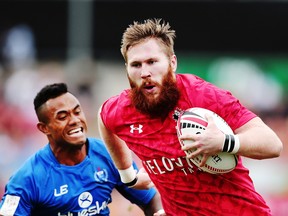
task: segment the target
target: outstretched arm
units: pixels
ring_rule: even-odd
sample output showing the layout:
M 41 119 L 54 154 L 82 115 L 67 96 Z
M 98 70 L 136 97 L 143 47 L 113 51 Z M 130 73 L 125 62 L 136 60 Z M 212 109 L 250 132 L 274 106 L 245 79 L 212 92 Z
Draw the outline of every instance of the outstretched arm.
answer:
M 132 187 L 138 189 L 147 189 L 152 187 L 153 185 L 147 173 L 145 172 L 140 172 L 136 173 L 132 165 L 132 155 L 131 151 L 123 140 L 109 130 L 104 124 L 101 117 L 101 107 L 98 113 L 98 126 L 101 138 L 102 138 L 111 156 L 113 161 L 119 172 L 121 177 L 121 181 L 127 185 L 127 186 Z
M 102 138 L 117 168 L 121 170 L 124 170 L 132 166 L 132 155 L 130 150 L 127 146 L 126 143 L 108 129 L 107 129 L 102 120 L 101 115 L 101 107 L 98 114 L 98 126 L 101 138 Z

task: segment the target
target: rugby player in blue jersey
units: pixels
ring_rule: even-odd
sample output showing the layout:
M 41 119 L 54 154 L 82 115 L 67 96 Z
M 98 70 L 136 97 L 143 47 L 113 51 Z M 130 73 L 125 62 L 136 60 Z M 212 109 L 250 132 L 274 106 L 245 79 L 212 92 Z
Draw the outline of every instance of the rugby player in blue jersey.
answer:
M 110 214 L 108 204 L 112 201 L 111 197 L 111 193 L 114 188 L 118 190 L 123 196 L 140 207 L 146 215 L 166 215 L 163 212 L 159 194 L 152 188 L 148 190 L 139 190 L 133 189 L 122 183 L 118 171 L 114 165 L 102 141 L 91 137 L 86 137 L 87 125 L 85 115 L 78 100 L 73 94 L 69 92 L 65 83 L 57 83 L 48 85 L 41 89 L 34 99 L 34 107 L 39 121 L 36 126 L 41 132 L 47 136 L 49 143 L 37 152 L 24 163 L 21 168 L 16 171 L 9 180 L 5 188 L 5 193 L 0 203 L 0 215 L 28 216 L 26 215 L 43 216 L 106 215 Z M 134 162 L 135 170 L 137 168 Z M 148 175 L 143 172 L 142 175 Z

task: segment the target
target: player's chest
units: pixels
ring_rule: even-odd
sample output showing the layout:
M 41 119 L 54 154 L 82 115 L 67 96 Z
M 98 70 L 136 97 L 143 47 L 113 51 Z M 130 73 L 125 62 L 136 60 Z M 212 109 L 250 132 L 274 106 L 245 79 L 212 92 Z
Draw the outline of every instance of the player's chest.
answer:
M 147 118 L 135 118 L 131 119 L 117 129 L 117 135 L 126 142 L 129 148 L 133 151 L 140 157 L 149 157 L 153 158 L 164 154 L 164 155 L 168 156 L 170 155 L 174 157 L 175 154 L 178 154 L 177 151 L 180 150 L 180 145 L 177 137 L 176 126 L 176 121 L 172 118 L 168 118 L 163 121 L 159 119 L 152 119 L 148 120 Z M 182 152 L 179 153 L 182 155 Z
M 38 195 L 39 199 L 39 203 L 44 203 L 43 205 L 47 211 L 55 212 L 56 210 L 61 215 L 68 212 L 74 212 L 88 213 L 92 215 L 102 213 L 107 211 L 107 206 L 111 199 L 111 193 L 115 185 L 116 180 L 110 170 L 108 166 L 101 166 L 101 162 L 98 166 L 95 164 L 72 170 L 55 167 L 50 171 L 49 180 L 39 183 L 38 187 L 39 193 Z

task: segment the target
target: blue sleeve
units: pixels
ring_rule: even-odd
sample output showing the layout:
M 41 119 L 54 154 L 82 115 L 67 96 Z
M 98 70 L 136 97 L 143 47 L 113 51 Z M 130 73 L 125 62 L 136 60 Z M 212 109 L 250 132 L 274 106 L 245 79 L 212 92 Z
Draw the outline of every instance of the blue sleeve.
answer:
M 120 176 L 117 169 L 114 164 L 107 150 L 105 145 L 102 140 L 96 139 L 89 139 L 90 142 L 96 141 L 98 143 L 97 148 L 98 155 L 100 154 L 104 157 L 106 158 L 107 163 L 109 163 L 111 168 L 111 172 L 113 172 L 115 176 L 115 187 L 118 192 L 132 203 L 142 206 L 147 205 L 152 199 L 156 193 L 156 189 L 152 188 L 148 190 L 139 190 L 130 188 L 124 185 L 121 181 Z M 138 170 L 138 168 L 135 162 L 133 160 L 133 163 L 134 169 Z
M 9 211 L 10 212 L 9 216 L 10 215 L 16 216 L 31 215 L 32 205 L 32 203 L 30 199 L 33 188 L 31 188 L 31 176 L 27 178 L 30 174 L 27 174 L 24 169 L 21 169 L 11 177 L 5 187 L 5 192 L 0 203 L 0 214 L 7 215 Z
M 123 196 L 131 202 L 137 205 L 143 206 L 148 204 L 156 194 L 156 190 L 153 188 L 146 190 L 139 190 L 127 187 L 120 181 L 117 186 L 116 188 L 122 196 Z M 134 168 L 138 170 L 137 166 L 134 161 L 133 164 Z

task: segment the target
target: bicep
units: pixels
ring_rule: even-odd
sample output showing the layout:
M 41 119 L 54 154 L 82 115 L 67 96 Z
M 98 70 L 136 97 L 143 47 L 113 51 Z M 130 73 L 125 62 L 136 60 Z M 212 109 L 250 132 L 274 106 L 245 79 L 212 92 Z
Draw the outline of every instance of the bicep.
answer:
M 263 129 L 267 127 L 264 123 L 259 117 L 256 117 L 250 120 L 246 123 L 240 127 L 235 130 L 235 134 L 239 134 L 247 132 L 254 128 L 263 128 Z
M 244 134 L 246 133 L 251 135 L 254 134 L 254 137 L 257 137 L 257 135 L 263 136 L 264 135 L 270 136 L 274 136 L 276 135 L 274 131 L 266 124 L 263 122 L 261 118 L 257 117 L 255 117 L 237 129 L 235 130 L 235 134 Z
M 281 141 L 275 132 L 258 117 L 255 117 L 242 126 L 235 130 L 235 134 L 239 136 L 240 142 L 240 148 L 239 153 L 244 156 L 256 159 L 262 159 L 269 158 L 278 157 L 282 149 L 282 143 Z

